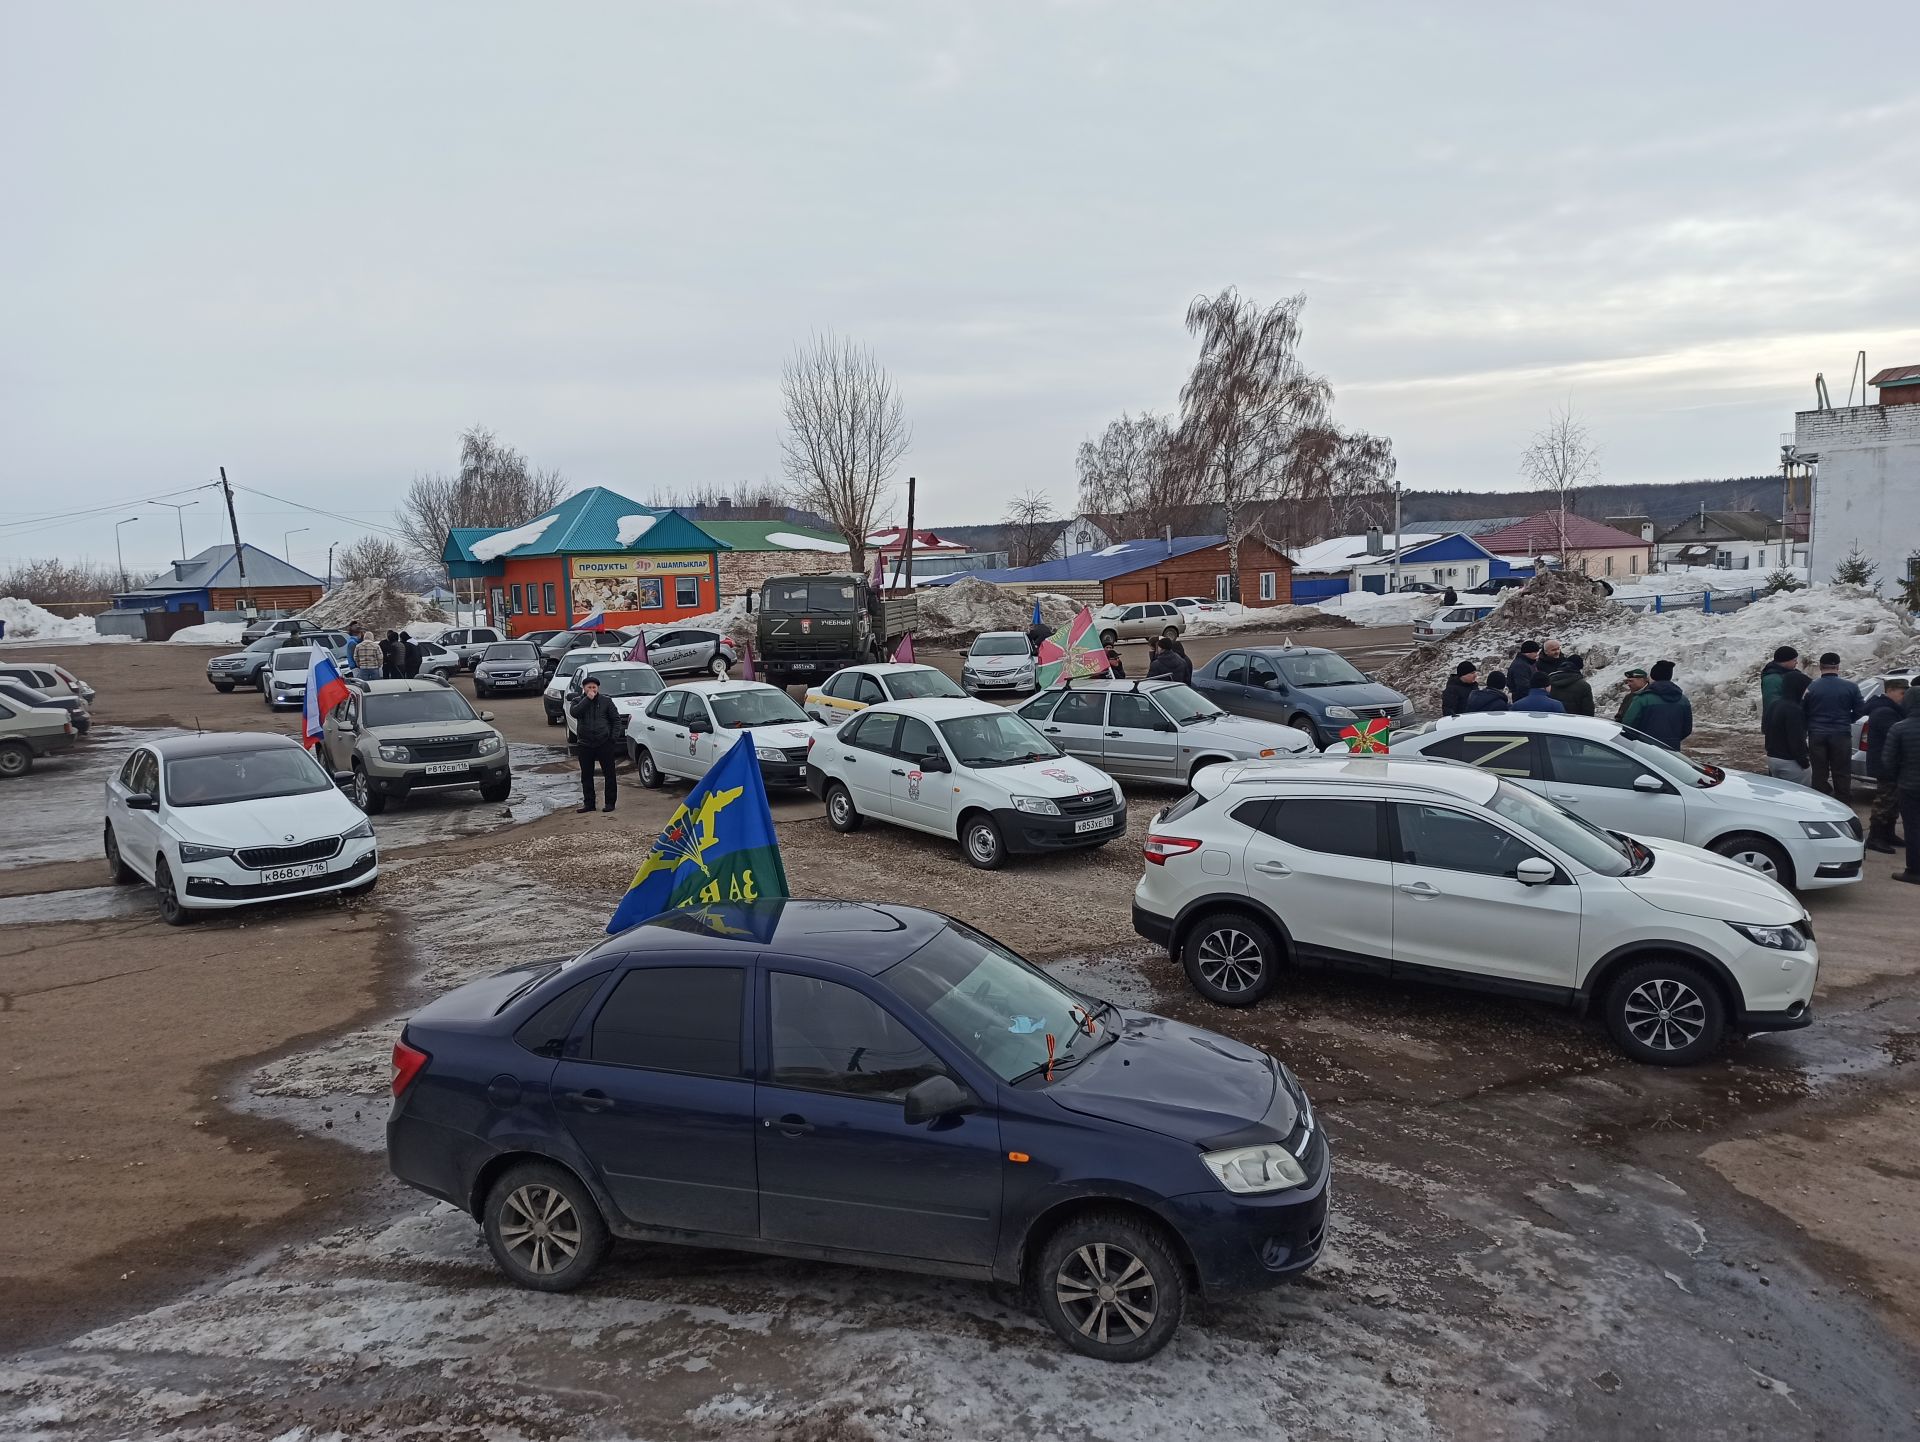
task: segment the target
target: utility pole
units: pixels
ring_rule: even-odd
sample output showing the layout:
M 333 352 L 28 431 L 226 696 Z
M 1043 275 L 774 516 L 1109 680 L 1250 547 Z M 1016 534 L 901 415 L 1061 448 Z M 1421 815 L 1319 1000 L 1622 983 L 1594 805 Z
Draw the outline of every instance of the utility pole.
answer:
M 125 566 L 121 547 L 120 528 L 125 525 L 137 521 L 139 517 L 131 517 L 116 523 L 115 530 L 117 567 L 119 572 L 120 588 L 123 593 L 128 589 L 128 578 Z
M 326 588 L 330 591 L 333 587 L 333 556 L 336 548 L 340 543 L 336 542 L 329 544 L 327 555 L 327 573 Z
M 239 534 L 232 490 L 223 465 L 219 469 L 221 486 L 229 519 L 239 582 L 243 613 L 248 613 L 251 620 L 254 609 L 246 579 L 244 553 Z
M 1403 548 L 1402 535 L 1402 486 L 1396 479 L 1394 487 L 1394 499 L 1395 503 L 1394 522 L 1395 547 L 1392 565 L 1393 589 L 1399 591 L 1402 585 L 1402 572 L 1401 553 Z
M 179 549 L 178 554 L 179 559 L 185 560 L 186 556 L 184 540 L 184 528 L 183 515 L 184 509 L 198 504 L 198 500 L 186 503 L 174 503 L 158 501 L 152 503 L 175 509 L 178 528 Z
M 904 570 L 904 581 L 907 594 L 911 595 L 913 586 L 913 557 L 915 514 L 916 479 L 910 475 L 907 485 L 908 489 L 906 527 L 902 554 Z

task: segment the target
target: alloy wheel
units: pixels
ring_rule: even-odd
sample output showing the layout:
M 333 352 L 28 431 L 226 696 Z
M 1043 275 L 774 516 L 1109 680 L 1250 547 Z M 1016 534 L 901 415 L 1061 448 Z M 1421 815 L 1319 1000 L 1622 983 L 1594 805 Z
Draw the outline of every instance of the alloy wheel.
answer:
M 570 1264 L 580 1249 L 582 1232 L 579 1220 L 566 1196 L 554 1187 L 530 1183 L 513 1191 L 502 1205 L 499 1233 L 501 1242 L 510 1255 L 536 1275 L 553 1275 Z
M 1100 1343 L 1133 1341 L 1145 1335 L 1154 1322 L 1158 1306 L 1158 1289 L 1149 1267 L 1137 1256 L 1117 1244 L 1096 1242 L 1076 1248 L 1062 1263 L 1054 1279 L 1055 1298 L 1071 1324 L 1085 1336 Z
M 1229 927 L 1210 932 L 1202 939 L 1198 950 L 1197 963 L 1204 978 L 1212 985 L 1226 992 L 1244 991 L 1255 985 L 1264 970 L 1265 962 L 1258 943 L 1244 932 Z
M 1625 1026 L 1635 1039 L 1652 1050 L 1681 1051 L 1694 1044 L 1702 1034 L 1708 1017 L 1705 1003 L 1691 985 L 1673 978 L 1655 978 L 1642 983 L 1627 996 L 1623 1008 Z

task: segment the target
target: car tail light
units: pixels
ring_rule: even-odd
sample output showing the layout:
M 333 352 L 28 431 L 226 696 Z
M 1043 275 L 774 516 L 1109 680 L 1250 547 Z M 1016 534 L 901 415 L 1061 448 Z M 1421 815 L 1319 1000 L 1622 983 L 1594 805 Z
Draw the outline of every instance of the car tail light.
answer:
M 430 1059 L 430 1055 L 412 1046 L 403 1039 L 395 1043 L 392 1053 L 393 1076 L 391 1086 L 392 1094 L 397 1097 L 404 1092 Z
M 1168 857 L 1187 854 L 1199 849 L 1202 843 L 1198 839 L 1150 834 L 1145 843 L 1143 854 L 1149 864 L 1164 865 Z

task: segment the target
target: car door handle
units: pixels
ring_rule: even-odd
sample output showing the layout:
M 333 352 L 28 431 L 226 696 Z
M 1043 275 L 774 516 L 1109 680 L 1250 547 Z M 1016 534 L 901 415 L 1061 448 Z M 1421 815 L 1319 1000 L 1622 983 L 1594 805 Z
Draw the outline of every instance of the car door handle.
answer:
M 1123 733 L 1119 731 L 1110 730 L 1103 733 L 1105 738 L 1116 739 L 1123 737 Z
M 1253 870 L 1267 875 L 1278 876 L 1292 875 L 1291 868 L 1281 862 L 1275 861 L 1256 863 Z
M 563 1099 L 573 1103 L 590 1112 L 597 1112 L 610 1109 L 614 1104 L 613 1099 L 603 1092 L 596 1089 L 581 1091 L 571 1091 L 563 1094 Z
M 777 1119 L 767 1118 L 763 1120 L 763 1128 L 777 1128 L 783 1136 L 796 1137 L 813 1133 L 815 1129 L 813 1125 L 797 1114 L 787 1114 Z
M 1398 889 L 1409 895 L 1424 898 L 1431 898 L 1441 895 L 1439 889 L 1426 882 L 1422 881 L 1414 883 L 1400 885 Z
M 1569 793 L 1551 793 L 1549 798 L 1558 802 L 1569 803 L 1578 803 L 1581 799 L 1578 795 Z
M 1061 734 L 1061 728 L 1053 726 L 1043 727 L 1044 734 L 1055 735 Z
M 894 768 L 890 771 L 893 776 L 905 777 L 907 773 L 903 768 Z

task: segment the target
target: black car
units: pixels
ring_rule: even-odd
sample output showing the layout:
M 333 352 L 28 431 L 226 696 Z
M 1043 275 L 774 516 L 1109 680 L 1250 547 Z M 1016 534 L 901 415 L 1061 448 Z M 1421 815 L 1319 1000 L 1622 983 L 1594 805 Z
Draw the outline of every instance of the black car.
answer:
M 475 695 L 485 697 L 500 692 L 539 692 L 545 687 L 546 679 L 538 648 L 526 640 L 494 642 L 480 652 L 473 669 Z
M 28 709 L 53 709 L 66 711 L 77 734 L 85 735 L 90 730 L 90 714 L 85 703 L 76 697 L 50 695 L 22 682 L 0 676 L 0 697 L 11 700 Z
M 1523 587 L 1531 577 L 1511 576 L 1503 576 L 1490 579 L 1480 584 L 1456 593 L 1463 595 L 1497 595 L 1506 590 Z
M 566 1292 L 588 1281 L 616 1237 L 889 1267 L 979 1282 L 1027 1283 L 1054 1332 L 1079 1353 L 1126 1362 L 1155 1354 L 1176 1330 L 1188 1298 L 1276 1284 L 1311 1267 L 1325 1243 L 1329 1149 L 1297 1080 L 1266 1053 L 1203 1030 L 1078 994 L 976 930 L 928 910 L 879 903 L 788 900 L 669 911 L 571 958 L 532 962 L 456 988 L 412 1017 L 396 1046 L 387 1156 L 398 1178 L 473 1215 L 506 1276 L 534 1290 Z

